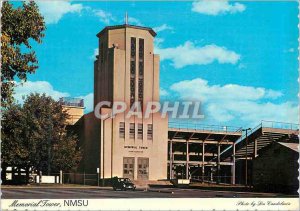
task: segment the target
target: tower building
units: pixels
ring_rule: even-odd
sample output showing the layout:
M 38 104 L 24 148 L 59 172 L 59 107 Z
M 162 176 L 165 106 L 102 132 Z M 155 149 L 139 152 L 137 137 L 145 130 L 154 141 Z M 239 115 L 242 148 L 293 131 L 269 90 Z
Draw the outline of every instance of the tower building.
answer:
M 144 112 L 148 102 L 159 102 L 159 55 L 154 54 L 154 38 L 156 34 L 151 28 L 129 25 L 125 23 L 124 25 L 112 26 L 106 27 L 97 34 L 99 41 L 99 51 L 94 64 L 94 110 L 99 102 L 109 101 L 111 104 L 101 108 L 99 112 L 102 114 L 111 114 L 113 103 L 118 102 L 124 102 L 127 106 L 127 111 L 114 115 L 109 115 L 104 119 L 101 120 L 96 118 L 94 113 L 90 113 L 84 116 L 78 123 L 81 129 L 80 136 L 81 141 L 84 147 L 84 156 L 81 168 L 86 172 L 96 172 L 98 167 L 101 179 L 107 179 L 115 176 L 122 177 L 126 177 L 135 180 L 155 180 L 167 178 L 167 174 L 168 118 L 162 118 L 159 113 L 151 114 L 147 119 L 143 114 L 142 116 L 134 115 L 129 118 L 126 117 L 127 112 L 134 103 L 138 102 L 141 106 L 141 111 Z

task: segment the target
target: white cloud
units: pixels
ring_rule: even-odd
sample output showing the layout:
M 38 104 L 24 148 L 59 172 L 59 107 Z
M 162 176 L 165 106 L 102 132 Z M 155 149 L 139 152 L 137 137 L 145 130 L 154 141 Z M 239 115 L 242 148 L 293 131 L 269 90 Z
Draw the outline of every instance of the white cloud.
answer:
M 162 38 L 155 37 L 154 41 L 155 47 L 156 49 L 160 47 L 160 46 L 164 41 L 164 39 Z
M 55 100 L 59 100 L 60 97 L 70 97 L 70 94 L 66 92 L 62 92 L 55 90 L 51 84 L 49 82 L 45 81 L 39 81 L 31 82 L 33 81 L 28 81 L 21 84 L 22 83 L 17 83 L 17 87 L 15 88 L 15 92 L 14 97 L 17 101 L 18 103 L 22 103 L 24 102 L 24 98 L 30 94 L 31 93 L 37 93 L 41 94 L 45 93 L 46 95 L 51 97 Z M 81 98 L 84 100 L 85 108 L 85 112 L 89 112 L 93 110 L 93 93 L 90 93 L 84 96 L 73 96 L 76 98 Z
M 95 60 L 97 55 L 99 54 L 99 49 L 97 48 L 95 48 L 92 56 L 90 56 L 90 59 Z
M 231 3 L 233 4 L 228 3 L 228 0 L 200 0 L 192 3 L 192 11 L 195 12 L 207 15 L 214 15 L 229 13 L 234 14 L 232 13 L 242 12 L 246 9 L 245 5 L 238 3 Z
M 283 51 L 286 53 L 291 53 L 295 52 L 295 49 L 293 48 L 288 48 L 290 49 Z
M 295 52 L 295 49 L 293 48 L 291 48 L 287 51 L 291 52 Z
M 238 68 L 241 69 L 245 69 L 247 66 L 246 65 L 241 63 L 241 64 L 238 65 Z
M 190 93 L 186 96 L 190 99 L 200 99 L 203 101 L 208 101 L 209 99 L 220 100 L 249 100 L 254 101 L 259 100 L 265 98 L 275 99 L 283 95 L 278 91 L 270 90 L 260 87 L 243 86 L 235 84 L 227 84 L 223 86 L 218 85 L 214 85 L 210 86 L 206 80 L 199 78 L 195 78 L 197 79 L 183 81 L 176 83 L 171 86 L 171 89 L 178 92 L 184 98 L 184 93 Z
M 25 100 L 22 99 L 31 93 L 39 93 L 41 94 L 46 93 L 46 95 L 50 96 L 54 99 L 57 100 L 61 97 L 66 97 L 70 96 L 69 93 L 65 92 L 61 92 L 54 89 L 53 87 L 49 82 L 45 81 L 39 81 L 31 82 L 33 81 L 28 81 L 21 84 L 22 83 L 17 83 L 17 88 L 16 86 L 15 91 L 14 98 L 20 103 L 21 103 Z
M 162 88 L 160 88 L 160 96 L 163 97 L 170 95 L 169 94 L 167 90 Z
M 173 27 L 166 25 L 168 24 L 163 24 L 163 25 L 155 27 L 153 29 L 156 33 L 167 30 L 173 30 Z
M 259 87 L 244 86 L 235 84 L 217 85 L 209 85 L 207 81 L 197 77 L 196 79 L 183 81 L 173 84 L 169 89 L 175 92 L 184 100 L 195 100 L 201 102 L 206 112 L 204 114 L 207 118 L 211 118 L 215 121 L 224 123 L 229 121 L 249 123 L 251 125 L 256 125 L 262 120 L 266 120 L 288 122 L 297 122 L 298 114 L 298 105 L 292 102 L 287 102 L 277 103 L 273 101 L 279 99 L 283 94 L 279 91 L 272 90 Z
M 224 47 L 221 47 L 214 44 L 203 46 L 204 47 L 195 46 L 195 44 L 189 41 L 187 41 L 182 45 L 172 48 L 161 48 L 157 45 L 155 49 L 156 53 L 160 54 L 161 60 L 171 60 L 175 68 L 181 68 L 188 65 L 204 65 L 212 63 L 216 61 L 222 64 L 225 63 L 236 64 L 241 56 L 233 51 L 228 50 Z
M 95 16 L 99 17 L 102 22 L 108 25 L 109 24 L 112 22 L 116 21 L 115 17 L 110 13 L 100 9 L 98 10 L 93 10 L 93 12 L 95 15 Z
M 93 105 L 94 100 L 93 102 L 94 98 L 94 94 L 92 93 L 90 93 L 84 96 L 80 96 L 75 98 L 82 98 L 84 101 L 85 111 L 86 113 L 89 112 L 93 111 L 94 103 Z
M 141 21 L 140 20 L 133 17 L 128 17 L 128 24 L 133 25 L 142 26 L 143 25 Z
M 79 13 L 82 11 L 83 7 L 83 5 L 81 4 L 73 4 L 68 1 L 37 1 L 37 3 L 41 12 L 41 13 L 44 17 L 47 24 L 53 24 L 58 23 L 58 22 L 65 14 L 70 13 Z

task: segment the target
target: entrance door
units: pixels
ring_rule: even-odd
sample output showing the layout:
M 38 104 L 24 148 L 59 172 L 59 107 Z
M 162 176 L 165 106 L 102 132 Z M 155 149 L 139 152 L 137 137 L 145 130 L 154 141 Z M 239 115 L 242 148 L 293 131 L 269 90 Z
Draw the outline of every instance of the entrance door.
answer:
M 138 180 L 148 180 L 149 176 L 149 158 L 138 158 Z
M 123 176 L 124 178 L 128 178 L 132 180 L 134 179 L 134 157 L 124 157 L 123 160 Z

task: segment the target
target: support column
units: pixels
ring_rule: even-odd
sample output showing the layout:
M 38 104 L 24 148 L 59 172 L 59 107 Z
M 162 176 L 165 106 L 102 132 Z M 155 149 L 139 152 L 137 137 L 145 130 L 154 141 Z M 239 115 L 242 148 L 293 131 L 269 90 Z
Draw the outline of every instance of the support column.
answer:
M 63 184 L 63 175 L 62 170 L 60 170 L 59 183 L 62 184 Z
M 202 146 L 202 183 L 204 183 L 204 182 L 205 177 L 204 179 L 205 172 L 205 168 L 204 164 L 205 160 L 205 145 L 203 141 Z
M 189 143 L 187 139 L 186 144 L 186 179 L 189 179 Z
M 232 172 L 231 177 L 231 184 L 235 184 L 235 142 L 232 146 L 233 152 L 232 160 L 232 164 L 231 169 L 232 167 L 231 172 Z
M 169 178 L 170 180 L 173 179 L 173 157 L 172 148 L 173 150 L 172 143 L 172 139 L 170 139 L 170 146 L 169 150 L 170 154 L 169 155 Z
M 218 144 L 217 147 L 218 151 L 217 149 L 217 183 L 220 183 L 220 176 L 219 178 L 220 174 L 220 146 L 222 145 Z
M 254 142 L 254 147 L 253 158 L 257 157 L 257 139 L 255 139 Z

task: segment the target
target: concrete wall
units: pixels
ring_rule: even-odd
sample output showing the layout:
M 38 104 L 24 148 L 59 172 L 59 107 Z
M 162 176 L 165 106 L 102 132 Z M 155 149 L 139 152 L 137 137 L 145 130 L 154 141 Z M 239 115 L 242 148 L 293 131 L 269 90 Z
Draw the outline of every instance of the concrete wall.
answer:
M 84 109 L 83 107 L 67 106 L 63 105 L 63 110 L 67 112 L 69 114 L 69 118 L 67 120 L 67 124 L 70 125 L 74 125 L 84 114 Z
M 292 192 L 297 191 L 298 187 L 298 161 L 298 153 L 292 150 L 277 143 L 275 143 L 265 149 L 260 155 L 253 160 L 253 184 L 255 188 L 265 191 Z
M 98 168 L 100 167 L 100 120 L 95 117 L 93 112 L 90 113 L 85 115 L 75 124 L 76 129 L 80 142 L 81 149 L 83 150 L 83 157 L 79 167 L 78 172 L 92 173 L 96 173 Z
M 112 119 L 106 120 L 105 127 L 105 159 L 104 163 L 105 171 L 105 177 L 109 177 L 114 176 L 123 177 L 123 157 L 135 157 L 134 178 L 137 180 L 138 158 L 149 158 L 149 180 L 167 179 L 167 137 L 168 123 L 167 119 L 162 119 L 157 115 L 146 121 L 143 121 L 143 139 L 138 139 L 137 132 L 137 123 L 141 122 L 136 119 L 132 119 L 132 121 L 125 121 L 125 138 L 120 138 L 119 133 L 119 123 L 124 122 L 124 118 L 121 114 Z M 136 123 L 135 137 L 134 139 L 129 137 L 129 123 Z M 147 123 L 153 123 L 153 139 L 149 140 L 147 137 Z M 111 130 L 111 126 L 113 123 L 113 133 Z

